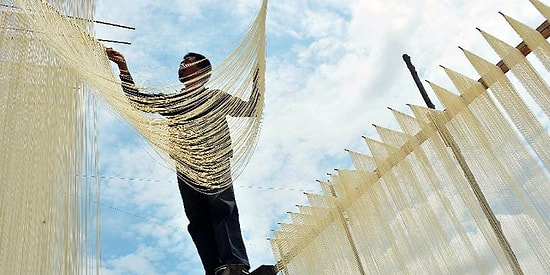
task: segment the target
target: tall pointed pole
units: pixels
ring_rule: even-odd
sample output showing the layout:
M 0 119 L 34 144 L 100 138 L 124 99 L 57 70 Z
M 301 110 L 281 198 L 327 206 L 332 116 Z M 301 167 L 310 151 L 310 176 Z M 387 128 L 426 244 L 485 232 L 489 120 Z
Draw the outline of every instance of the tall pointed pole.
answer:
M 431 101 L 419 78 L 416 70 L 412 63 L 409 55 L 405 54 L 404 53 L 402 57 L 406 64 L 421 94 L 421 95 L 425 102 L 428 108 L 433 109 L 435 109 L 435 106 Z

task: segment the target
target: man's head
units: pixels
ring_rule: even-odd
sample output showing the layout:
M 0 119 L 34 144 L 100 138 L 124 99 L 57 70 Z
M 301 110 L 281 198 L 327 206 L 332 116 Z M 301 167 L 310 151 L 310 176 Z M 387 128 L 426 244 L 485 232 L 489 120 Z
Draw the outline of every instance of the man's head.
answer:
M 179 80 L 184 83 L 188 86 L 194 85 L 200 83 L 204 84 L 210 78 L 210 73 L 212 69 L 210 61 L 204 56 L 198 53 L 188 52 L 184 57 L 180 64 L 178 72 Z

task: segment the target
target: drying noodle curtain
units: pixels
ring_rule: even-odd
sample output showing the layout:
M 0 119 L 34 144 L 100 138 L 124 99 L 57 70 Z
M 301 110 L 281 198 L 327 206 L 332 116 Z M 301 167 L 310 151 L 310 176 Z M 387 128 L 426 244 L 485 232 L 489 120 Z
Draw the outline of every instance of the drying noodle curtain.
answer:
M 188 110 L 177 117 L 153 115 L 136 109 L 132 97 L 122 92 L 121 83 L 106 55 L 105 47 L 93 35 L 94 0 L 0 0 L 0 128 L 0 274 L 99 274 L 101 270 L 100 193 L 97 144 L 96 105 L 100 101 L 115 115 L 127 122 L 150 143 L 167 166 L 194 180 L 196 190 L 206 193 L 216 193 L 230 186 L 247 164 L 255 148 L 262 118 L 265 84 L 265 22 L 268 0 L 259 1 L 259 11 L 239 45 L 208 74 L 205 92 L 187 96 L 182 83 L 167 83 L 163 86 L 145 87 L 138 78 L 134 88 L 151 97 L 180 99 L 170 102 L 177 111 Z M 214 141 L 226 138 L 229 133 L 232 143 L 218 142 L 224 146 L 209 145 L 205 140 Z M 210 112 L 203 111 L 215 109 L 224 114 L 233 115 L 226 121 Z M 195 130 L 195 136 L 177 134 L 183 132 L 187 134 Z M 220 99 L 233 98 L 220 104 Z
M 355 170 L 339 170 L 326 182 L 320 182 L 323 194 L 306 194 L 310 205 L 299 207 L 299 212 L 290 214 L 291 221 L 275 231 L 271 243 L 280 274 L 546 274 L 550 272 L 550 182 L 548 174 L 550 136 L 542 123 L 550 116 L 550 91 L 543 77 L 520 51 L 485 32 L 480 32 L 510 70 L 508 78 L 500 67 L 466 50 L 464 54 L 479 74 L 480 79 L 472 79 L 450 69 L 444 69 L 459 95 L 433 83 L 428 83 L 446 110 L 439 111 L 417 106 L 410 106 L 413 116 L 391 109 L 400 127 L 400 131 L 375 126 L 379 139 L 364 138 L 371 154 L 349 151 Z M 539 32 L 505 15 L 506 20 L 525 42 L 546 70 L 550 69 L 550 45 Z M 532 4 L 548 19 L 550 9 L 539 1 L 531 0 Z M 531 97 L 537 106 L 529 106 L 524 96 Z M 528 95 L 519 94 L 520 87 Z

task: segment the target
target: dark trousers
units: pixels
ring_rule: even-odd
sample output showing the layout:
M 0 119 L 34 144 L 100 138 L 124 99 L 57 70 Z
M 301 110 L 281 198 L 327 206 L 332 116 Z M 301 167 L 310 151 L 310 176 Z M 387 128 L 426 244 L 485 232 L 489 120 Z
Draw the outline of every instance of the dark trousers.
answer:
M 209 195 L 198 192 L 187 184 L 181 179 L 182 175 L 178 176 L 178 183 L 186 215 L 189 221 L 188 230 L 194 242 L 197 249 L 203 265 L 207 274 L 214 274 L 214 269 L 225 264 L 242 264 L 250 267 L 245 247 L 241 233 L 238 211 L 232 186 L 218 194 Z

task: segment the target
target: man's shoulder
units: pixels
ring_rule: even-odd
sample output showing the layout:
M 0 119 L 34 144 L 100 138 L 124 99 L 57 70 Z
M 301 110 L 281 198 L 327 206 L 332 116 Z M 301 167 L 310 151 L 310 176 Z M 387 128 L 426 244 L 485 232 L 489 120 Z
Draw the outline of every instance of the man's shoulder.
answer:
M 221 89 L 215 88 L 203 87 L 205 88 L 199 89 L 187 90 L 184 88 L 177 92 L 180 93 L 184 94 L 187 96 L 202 96 L 207 95 L 224 94 L 228 94 Z

